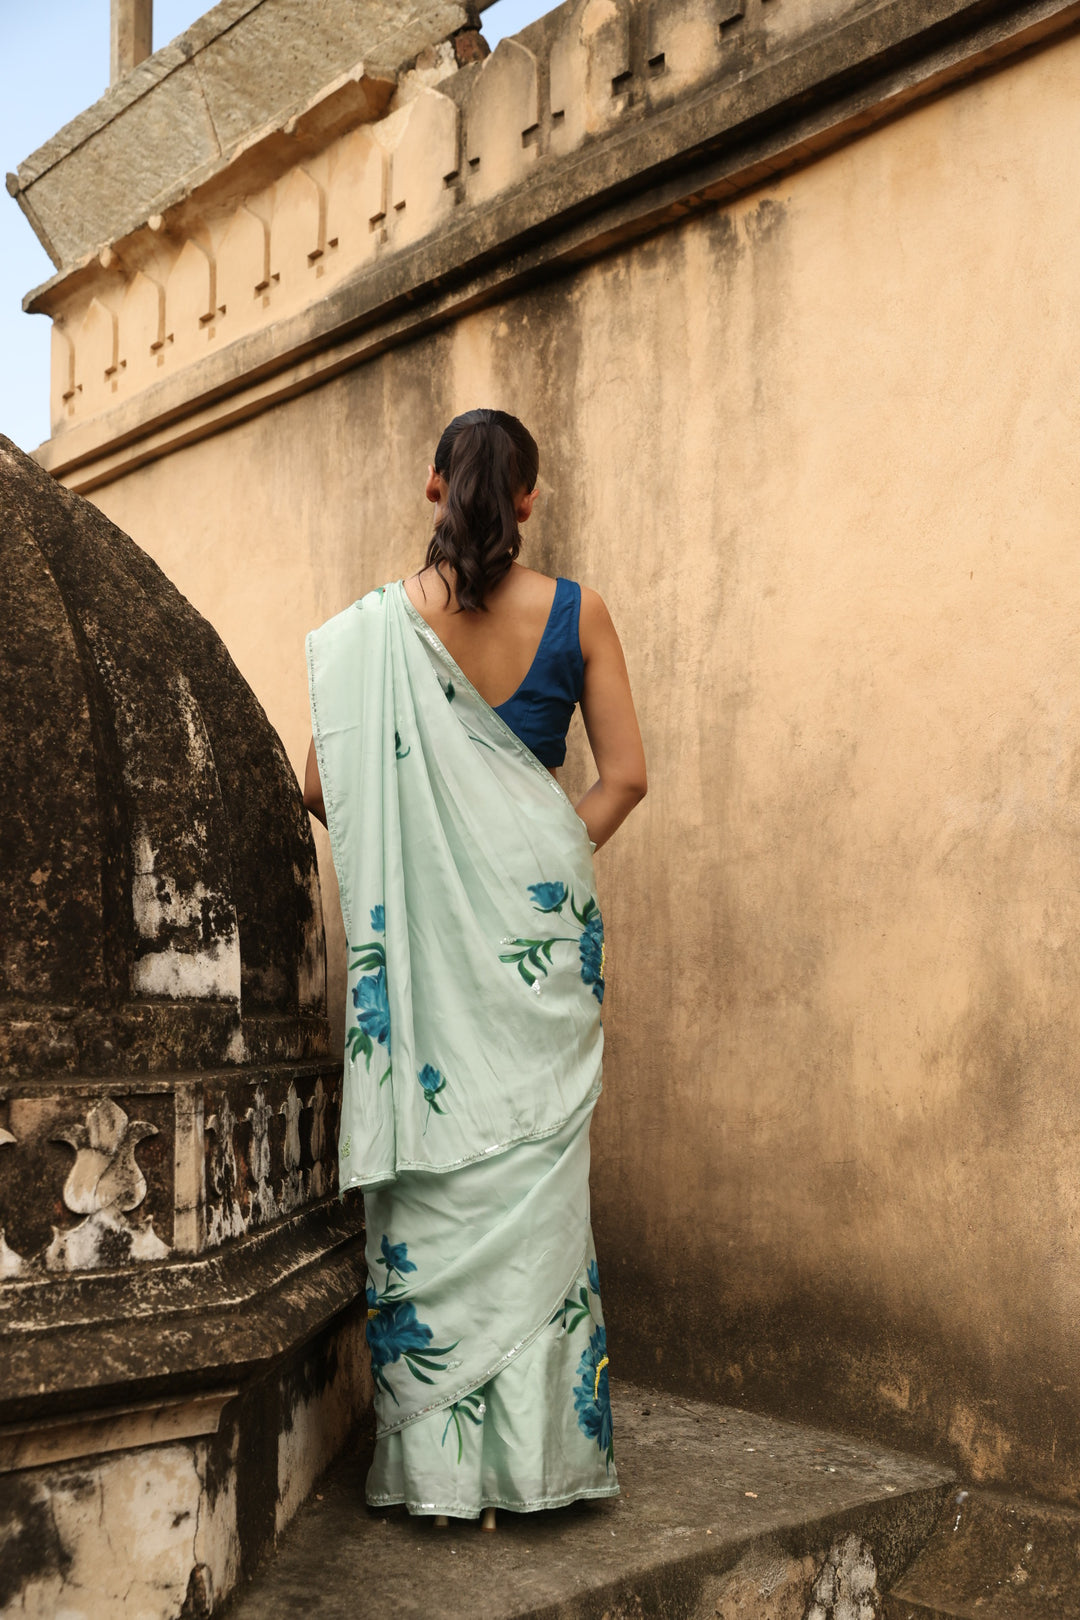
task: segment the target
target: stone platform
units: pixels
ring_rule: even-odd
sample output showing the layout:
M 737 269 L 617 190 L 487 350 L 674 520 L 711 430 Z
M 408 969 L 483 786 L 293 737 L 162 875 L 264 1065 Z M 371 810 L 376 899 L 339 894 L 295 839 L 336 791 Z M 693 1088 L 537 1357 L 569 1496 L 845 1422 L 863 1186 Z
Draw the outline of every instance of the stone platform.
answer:
M 621 1497 L 533 1515 L 500 1514 L 497 1534 L 483 1534 L 475 1522 L 455 1521 L 444 1531 L 402 1509 L 369 1511 L 362 1498 L 371 1440 L 352 1447 L 328 1470 L 271 1557 L 229 1610 L 231 1620 L 351 1620 L 360 1612 L 414 1620 L 506 1620 L 524 1616 L 594 1620 L 656 1615 L 681 1620 L 825 1620 L 848 1613 L 881 1615 L 881 1596 L 924 1546 L 948 1497 L 952 1476 L 941 1467 L 824 1432 L 736 1410 L 623 1386 L 612 1392 Z
M 888 1620 L 1080 1620 L 1080 1513 L 1068 1508 L 1014 1499 L 986 1490 L 957 1490 L 951 1493 L 934 1533 L 924 1549 L 890 1594 L 885 1612 Z

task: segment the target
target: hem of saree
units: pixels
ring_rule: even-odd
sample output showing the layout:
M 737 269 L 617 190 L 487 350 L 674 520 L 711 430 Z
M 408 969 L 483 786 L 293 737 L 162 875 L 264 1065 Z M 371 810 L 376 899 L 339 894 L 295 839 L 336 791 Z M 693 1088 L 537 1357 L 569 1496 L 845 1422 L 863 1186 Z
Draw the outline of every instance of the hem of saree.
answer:
M 548 768 L 478 691 L 461 669 L 434 630 L 417 610 L 409 597 L 402 577 L 397 583 L 406 611 L 414 620 L 418 630 L 452 669 L 455 679 L 487 709 L 504 734 L 506 739 L 554 788 L 558 795 L 564 799 L 581 824 L 593 852 L 597 847 L 589 835 L 587 826 L 577 812 L 565 790 Z
M 477 1507 L 460 1503 L 439 1503 L 415 1502 L 400 1494 L 386 1496 L 365 1495 L 367 1506 L 378 1507 L 404 1505 L 412 1515 L 441 1514 L 475 1520 L 488 1507 L 501 1508 L 508 1511 L 529 1512 L 564 1506 L 578 1500 L 608 1498 L 620 1494 L 621 1486 L 616 1482 L 602 1487 L 586 1487 L 554 1496 L 523 1501 L 506 1499 L 490 1495 L 483 1497 Z
M 395 1173 L 369 1179 L 359 1176 L 351 1178 L 342 1185 L 341 1193 L 356 1187 L 365 1192 L 392 1184 L 397 1178 L 397 1172 L 404 1171 L 437 1174 L 449 1173 L 478 1161 L 509 1150 L 527 1142 L 544 1140 L 560 1131 L 576 1113 L 588 1103 L 595 1103 L 603 1091 L 602 1082 L 598 1081 L 563 1119 L 473 1153 L 457 1160 L 441 1164 L 401 1159 L 397 1160 Z
M 484 1372 L 467 1380 L 455 1390 L 390 1424 L 376 1426 L 376 1439 L 399 1432 L 421 1418 L 448 1407 L 489 1382 L 534 1341 L 548 1324 L 565 1300 L 570 1289 L 584 1267 L 590 1245 L 588 1232 L 579 1259 L 570 1274 L 569 1280 L 561 1289 L 558 1296 L 532 1329 Z

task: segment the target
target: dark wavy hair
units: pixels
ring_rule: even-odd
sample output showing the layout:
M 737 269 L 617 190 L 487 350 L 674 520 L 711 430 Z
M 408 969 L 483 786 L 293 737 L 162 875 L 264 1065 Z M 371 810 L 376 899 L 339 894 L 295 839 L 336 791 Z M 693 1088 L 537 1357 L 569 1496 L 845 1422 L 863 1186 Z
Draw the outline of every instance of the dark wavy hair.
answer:
M 518 418 L 499 410 L 480 407 L 455 417 L 443 432 L 435 452 L 434 468 L 447 481 L 448 493 L 443 516 L 433 531 L 424 565 L 435 565 L 446 588 L 448 604 L 453 593 L 439 565 L 445 561 L 456 573 L 458 611 L 484 611 L 486 595 L 504 578 L 522 545 L 514 508 L 516 497 L 535 488 L 540 458 L 535 440 Z

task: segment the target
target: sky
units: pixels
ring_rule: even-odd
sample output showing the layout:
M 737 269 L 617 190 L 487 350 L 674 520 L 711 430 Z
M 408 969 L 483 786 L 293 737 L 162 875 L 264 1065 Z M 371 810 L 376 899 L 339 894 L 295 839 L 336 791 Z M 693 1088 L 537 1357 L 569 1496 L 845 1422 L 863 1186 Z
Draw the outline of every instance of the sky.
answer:
M 108 88 L 110 0 L 0 0 L 0 173 L 8 173 Z M 53 267 L 18 206 L 6 191 L 0 191 L 0 431 L 28 451 L 48 437 L 49 318 L 22 313 L 22 296 L 51 276 Z M 557 0 L 498 0 L 483 13 L 483 32 L 492 49 L 505 34 L 513 34 L 553 7 Z M 160 49 L 209 8 L 198 0 L 154 0 L 154 49 Z

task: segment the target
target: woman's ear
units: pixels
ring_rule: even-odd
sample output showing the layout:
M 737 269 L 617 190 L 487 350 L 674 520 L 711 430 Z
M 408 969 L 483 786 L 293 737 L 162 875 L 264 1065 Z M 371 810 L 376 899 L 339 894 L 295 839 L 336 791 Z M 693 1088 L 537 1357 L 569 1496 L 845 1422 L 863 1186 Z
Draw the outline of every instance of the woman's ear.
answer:
M 519 523 L 527 521 L 531 514 L 534 505 L 539 495 L 538 487 L 529 492 L 524 493 L 517 498 L 514 509 L 516 518 Z
M 425 487 L 425 495 L 428 501 L 434 504 L 438 504 L 439 500 L 445 496 L 446 491 L 445 482 L 435 470 L 434 466 L 429 464 L 427 481 Z

